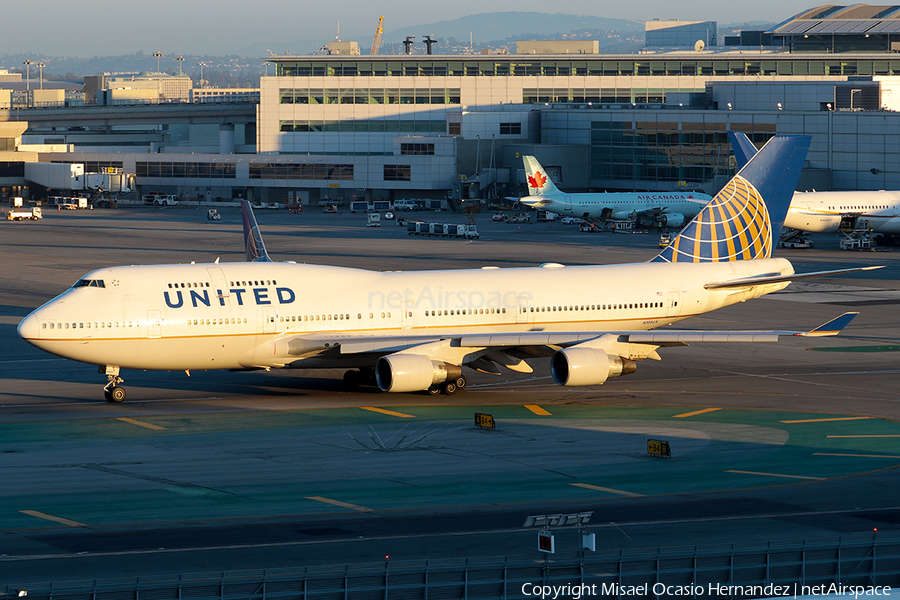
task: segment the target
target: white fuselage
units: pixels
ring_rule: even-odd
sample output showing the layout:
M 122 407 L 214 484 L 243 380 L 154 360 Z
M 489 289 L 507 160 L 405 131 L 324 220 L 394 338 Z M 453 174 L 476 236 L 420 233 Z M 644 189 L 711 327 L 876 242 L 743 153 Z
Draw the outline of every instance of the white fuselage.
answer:
M 524 204 L 566 216 L 601 218 L 626 219 L 636 215 L 657 211 L 667 214 L 683 214 L 685 223 L 698 214 L 712 199 L 706 194 L 690 192 L 621 192 L 599 193 L 573 193 L 557 192 L 525 197 L 519 201 Z M 609 218 L 605 212 L 609 208 Z
M 795 192 L 783 226 L 815 233 L 830 233 L 838 231 L 843 217 L 847 215 L 857 215 L 860 221 L 864 220 L 868 222 L 867 227 L 875 232 L 893 234 L 900 233 L 900 191 L 860 191 L 844 192 Z
M 367 353 L 358 340 L 368 336 L 401 340 L 464 333 L 648 330 L 786 287 L 787 282 L 728 290 L 706 290 L 704 284 L 767 274 L 793 274 L 793 268 L 785 258 L 716 263 L 661 263 L 568 267 L 553 265 L 530 268 L 403 272 L 380 272 L 289 263 L 239 263 L 114 267 L 93 271 L 64 293 L 34 311 L 19 324 L 19 334 L 35 346 L 59 356 L 87 363 L 137 369 L 178 370 L 370 365 L 377 357 L 378 347 Z M 353 354 L 340 347 L 342 337 L 357 341 Z

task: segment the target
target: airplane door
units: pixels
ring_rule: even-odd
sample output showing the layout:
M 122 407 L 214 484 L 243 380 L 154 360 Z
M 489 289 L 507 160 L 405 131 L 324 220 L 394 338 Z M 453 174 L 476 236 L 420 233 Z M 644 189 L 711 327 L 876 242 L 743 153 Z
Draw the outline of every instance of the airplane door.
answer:
M 678 313 L 678 304 L 680 296 L 679 292 L 669 292 L 667 297 L 666 306 L 666 317 L 676 316 Z
M 207 269 L 213 283 L 214 294 L 218 298 L 227 298 L 229 295 L 229 288 L 223 272 L 219 267 L 211 267 Z
M 531 322 L 531 314 L 529 310 L 528 296 L 516 296 L 516 323 L 527 323 Z
M 401 329 L 411 329 L 415 327 L 415 313 L 412 301 L 401 302 Z
M 161 318 L 161 310 L 147 310 L 148 328 L 148 338 L 160 338 L 162 333 Z
M 260 318 L 262 322 L 262 333 L 275 333 L 276 329 L 275 316 L 275 308 L 271 306 L 261 306 Z
M 565 206 L 562 211 L 570 215 L 574 213 L 571 197 L 569 196 L 565 196 Z

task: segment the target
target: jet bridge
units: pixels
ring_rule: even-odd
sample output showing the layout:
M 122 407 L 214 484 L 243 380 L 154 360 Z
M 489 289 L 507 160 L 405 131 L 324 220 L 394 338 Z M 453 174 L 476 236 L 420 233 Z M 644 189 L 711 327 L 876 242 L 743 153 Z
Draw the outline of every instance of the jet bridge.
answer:
M 39 185 L 45 188 L 56 190 L 87 191 L 102 190 L 106 192 L 129 192 L 129 176 L 118 169 L 110 169 L 111 172 L 95 173 L 85 173 L 84 165 L 77 163 L 42 163 L 35 162 L 24 164 L 24 176 L 27 182 Z

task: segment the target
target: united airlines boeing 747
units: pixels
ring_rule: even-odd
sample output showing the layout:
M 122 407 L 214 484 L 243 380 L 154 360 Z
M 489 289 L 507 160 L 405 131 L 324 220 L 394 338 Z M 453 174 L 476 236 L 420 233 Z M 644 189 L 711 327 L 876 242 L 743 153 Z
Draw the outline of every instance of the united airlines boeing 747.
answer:
M 789 261 L 770 256 L 809 145 L 809 137 L 776 137 L 757 154 L 663 252 L 648 263 L 573 267 L 547 263 L 540 267 L 412 272 L 382 272 L 271 261 L 248 203 L 242 205 L 247 262 L 113 267 L 90 271 L 65 292 L 28 315 L 18 326 L 19 335 L 34 346 L 61 357 L 99 366 L 109 381 L 104 389 L 107 401 L 120 402 L 125 398 L 120 369 L 165 370 L 308 368 L 348 368 L 345 378 L 350 384 L 372 382 L 385 392 L 453 393 L 467 386 L 462 368 L 500 374 L 499 365 L 520 372 L 532 372 L 528 358 L 551 355 L 550 371 L 557 384 L 568 386 L 595 385 L 635 370 L 635 361 L 658 357 L 657 348 L 702 341 L 743 342 L 776 341 L 779 335 L 833 335 L 856 314 L 852 312 L 811 331 L 690 331 L 657 329 L 681 320 L 782 289 L 794 278 L 824 274 L 796 275 Z

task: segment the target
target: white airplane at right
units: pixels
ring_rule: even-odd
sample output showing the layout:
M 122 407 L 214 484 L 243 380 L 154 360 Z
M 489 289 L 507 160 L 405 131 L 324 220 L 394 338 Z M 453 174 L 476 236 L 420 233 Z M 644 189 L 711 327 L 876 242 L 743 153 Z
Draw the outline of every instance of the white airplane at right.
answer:
M 812 233 L 837 233 L 841 228 L 843 223 L 846 228 L 853 229 L 861 220 L 866 220 L 877 245 L 897 245 L 900 241 L 900 191 L 853 191 L 795 192 L 783 225 L 784 227 Z M 745 134 L 738 132 L 729 132 L 738 168 L 742 168 L 758 151 Z
M 557 188 L 545 170 L 534 156 L 522 155 L 528 184 L 529 196 L 518 199 L 521 203 L 536 209 L 548 211 L 562 215 L 594 219 L 612 219 L 616 220 L 637 219 L 641 225 L 655 225 L 678 228 L 697 215 L 712 200 L 710 195 L 694 192 L 621 192 L 599 193 L 566 193 Z

